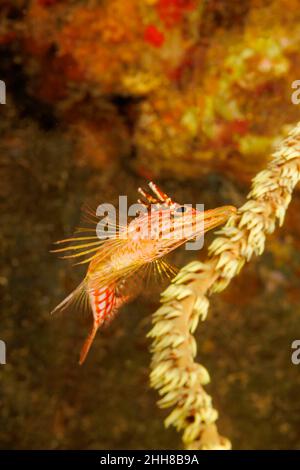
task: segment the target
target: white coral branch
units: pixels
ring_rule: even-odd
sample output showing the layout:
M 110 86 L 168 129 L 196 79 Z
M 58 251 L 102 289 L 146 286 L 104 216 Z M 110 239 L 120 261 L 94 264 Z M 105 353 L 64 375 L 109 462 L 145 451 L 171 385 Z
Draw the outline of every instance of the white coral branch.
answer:
M 162 397 L 157 404 L 164 408 L 174 406 L 173 410 L 165 422 L 166 426 L 173 425 L 179 431 L 183 431 L 183 442 L 187 449 L 228 449 L 232 446 L 229 441 L 219 435 L 215 423 L 218 416 L 217 411 L 213 408 L 211 398 L 202 387 L 210 381 L 208 372 L 204 367 L 194 361 L 197 349 L 196 342 L 193 335 L 199 320 L 205 320 L 209 306 L 208 296 L 214 292 L 221 292 L 239 272 L 243 266 L 254 254 L 261 255 L 264 250 L 266 236 L 274 231 L 277 222 L 281 226 L 295 186 L 300 178 L 300 124 L 299 122 L 273 155 L 268 167 L 254 178 L 247 202 L 230 218 L 225 226 L 218 232 L 218 236 L 209 247 L 209 257 L 205 263 L 194 261 L 183 268 L 162 295 L 161 299 L 162 305 L 153 316 L 153 327 L 149 335 L 152 339 L 151 385 L 156 389 Z

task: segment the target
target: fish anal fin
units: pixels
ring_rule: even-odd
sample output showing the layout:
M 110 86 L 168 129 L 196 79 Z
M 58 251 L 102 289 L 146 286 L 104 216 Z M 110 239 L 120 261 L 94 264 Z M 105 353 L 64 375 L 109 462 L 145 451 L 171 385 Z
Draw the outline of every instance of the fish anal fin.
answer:
M 61 313 L 65 311 L 70 310 L 74 311 L 75 310 L 79 311 L 83 313 L 91 313 L 91 308 L 89 300 L 88 291 L 87 293 L 85 281 L 84 281 L 72 292 L 61 302 L 52 310 L 51 314 Z

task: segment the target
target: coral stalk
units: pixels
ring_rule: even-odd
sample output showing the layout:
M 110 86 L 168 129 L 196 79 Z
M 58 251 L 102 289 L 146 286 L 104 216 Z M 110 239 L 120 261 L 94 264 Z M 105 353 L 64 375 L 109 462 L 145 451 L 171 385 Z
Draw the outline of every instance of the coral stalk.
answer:
M 254 178 L 247 202 L 232 215 L 225 226 L 218 232 L 218 236 L 209 247 L 209 255 L 207 261 L 203 263 L 196 261 L 190 263 L 181 270 L 161 296 L 161 306 L 153 316 L 153 327 L 149 334 L 152 340 L 151 386 L 158 390 L 161 398 L 157 404 L 162 408 L 174 407 L 165 421 L 165 426 L 174 425 L 178 431 L 183 431 L 183 443 L 187 449 L 230 449 L 231 445 L 229 440 L 219 435 L 216 425 L 218 414 L 212 405 L 212 399 L 203 388 L 210 380 L 208 371 L 195 361 L 197 345 L 193 334 L 200 319 L 205 321 L 209 306 L 208 298 L 212 293 L 222 291 L 239 272 L 244 265 L 254 255 L 261 255 L 264 250 L 266 236 L 274 231 L 277 224 L 281 226 L 295 186 L 300 178 L 300 121 L 273 154 L 268 166 Z

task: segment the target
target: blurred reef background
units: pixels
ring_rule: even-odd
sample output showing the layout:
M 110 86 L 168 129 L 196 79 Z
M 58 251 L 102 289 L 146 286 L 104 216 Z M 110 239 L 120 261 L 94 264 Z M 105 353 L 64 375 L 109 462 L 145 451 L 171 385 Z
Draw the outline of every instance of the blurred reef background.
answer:
M 291 103 L 292 81 L 300 79 L 300 12 L 298 0 L 0 0 L 0 79 L 6 82 L 8 103 L 0 106 L 0 197 L 1 210 L 0 337 L 7 345 L 7 364 L 0 367 L 0 448 L 45 449 L 123 449 L 180 448 L 180 437 L 172 430 L 162 428 L 165 413 L 155 407 L 156 395 L 149 387 L 149 341 L 145 338 L 151 323 L 151 313 L 158 307 L 159 291 L 146 293 L 124 308 L 115 321 L 98 335 L 86 365 L 77 366 L 78 353 L 89 326 L 89 318 L 69 315 L 53 318 L 48 313 L 78 282 L 83 272 L 49 254 L 53 241 L 70 235 L 79 222 L 82 203 L 118 202 L 118 195 L 127 194 L 131 203 L 136 201 L 136 188 L 152 178 L 181 203 L 204 203 L 206 208 L 226 204 L 241 205 L 249 189 L 252 176 L 265 167 L 273 147 L 299 119 L 299 107 Z M 209 320 L 198 328 L 199 359 L 211 372 L 212 382 L 208 389 L 220 414 L 219 429 L 232 440 L 235 449 L 300 448 L 300 368 L 291 364 L 291 342 L 300 337 L 300 194 L 296 189 L 284 227 L 269 239 L 264 256 L 251 262 L 226 291 L 213 299 Z M 200 254 L 179 250 L 171 258 L 179 267 L 195 257 L 205 258 L 205 249 Z

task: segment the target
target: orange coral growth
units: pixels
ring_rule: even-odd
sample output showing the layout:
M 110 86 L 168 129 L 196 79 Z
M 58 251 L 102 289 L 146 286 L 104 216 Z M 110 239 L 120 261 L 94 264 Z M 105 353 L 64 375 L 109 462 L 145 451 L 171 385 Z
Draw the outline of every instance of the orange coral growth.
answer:
M 62 0 L 38 0 L 38 4 L 42 6 L 48 7 L 49 6 L 55 5 L 57 3 L 61 1 Z
M 133 2 L 126 0 L 122 2 L 114 0 L 101 7 L 90 8 L 80 7 L 73 9 L 67 22 L 58 36 L 59 54 L 70 54 L 84 72 L 87 78 L 100 84 L 106 92 L 110 93 L 120 80 L 123 71 L 123 67 L 135 63 L 138 57 L 139 49 L 139 43 L 143 36 L 143 28 L 138 9 Z
M 156 6 L 157 11 L 160 18 L 166 27 L 170 28 L 174 27 L 181 22 L 186 12 L 193 10 L 196 6 L 195 2 L 190 0 L 159 0 Z
M 165 40 L 164 34 L 158 30 L 158 28 L 154 25 L 150 25 L 146 27 L 144 34 L 144 41 L 156 47 L 161 47 Z
M 292 78 L 299 75 L 298 47 L 299 41 L 298 19 L 286 7 L 286 0 L 272 0 L 267 8 L 261 1 L 248 9 L 229 1 L 226 8 L 219 2 L 205 2 L 193 0 L 107 0 L 86 3 L 61 1 L 53 2 L 49 9 L 38 0 L 32 0 L 27 10 L 23 40 L 24 53 L 32 56 L 28 69 L 33 79 L 30 83 L 33 93 L 57 106 L 66 108 L 88 96 L 102 98 L 109 102 L 114 96 L 132 100 L 136 116 L 130 134 L 135 157 L 131 163 L 140 174 L 149 172 L 154 175 L 176 175 L 196 178 L 200 173 L 216 170 L 238 175 L 239 180 L 247 180 L 263 162 L 273 143 L 274 137 L 283 134 L 285 125 L 297 120 L 297 110 L 290 100 Z M 239 29 L 227 29 L 227 22 L 231 17 L 236 25 L 243 20 Z

